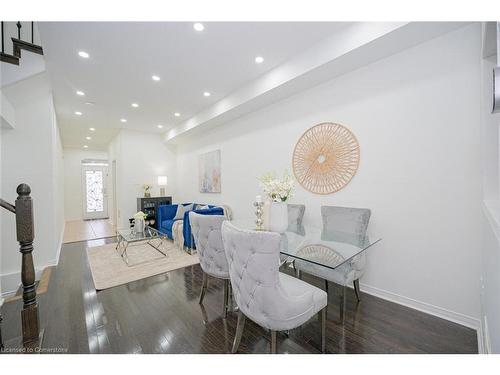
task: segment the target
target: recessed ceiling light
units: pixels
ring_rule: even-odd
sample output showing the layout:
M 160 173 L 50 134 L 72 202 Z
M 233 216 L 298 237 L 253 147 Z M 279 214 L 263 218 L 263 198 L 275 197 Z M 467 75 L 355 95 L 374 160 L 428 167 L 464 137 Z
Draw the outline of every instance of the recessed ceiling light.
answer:
M 76 91 L 76 94 L 80 96 L 85 96 L 85 93 L 82 91 Z
M 155 81 L 160 81 L 160 77 L 156 75 L 152 75 L 152 77 L 151 78 Z
M 261 56 L 257 56 L 256 58 L 255 56 L 255 62 L 258 64 L 262 63 L 264 60 L 265 59 Z
M 89 54 L 87 52 L 83 51 L 79 51 L 78 54 L 80 57 L 85 58 L 89 58 Z
M 78 111 L 73 112 L 76 114 L 74 115 L 81 116 L 82 114 L 82 112 Z
M 164 128 L 163 127 L 163 125 L 159 124 L 156 126 L 160 129 Z
M 180 113 L 177 112 L 175 113 L 174 114 L 175 117 L 180 117 Z
M 88 148 L 88 145 L 84 145 L 83 148 L 86 148 L 84 149 Z
M 138 108 L 140 106 L 136 103 L 132 103 L 131 106 L 135 108 Z
M 211 95 L 210 92 L 205 92 L 202 94 L 206 97 L 209 97 Z
M 94 132 L 96 129 L 92 127 L 88 129 L 91 131 Z
M 126 123 L 127 121 L 127 119 L 123 118 L 122 118 L 119 120 L 123 123 Z
M 95 102 L 88 101 L 90 102 L 85 102 L 85 104 L 91 106 L 95 105 Z
M 193 27 L 196 31 L 203 31 L 204 29 L 204 25 L 201 23 L 195 23 L 194 22 Z
M 86 140 L 91 140 L 92 138 L 90 136 L 86 136 Z

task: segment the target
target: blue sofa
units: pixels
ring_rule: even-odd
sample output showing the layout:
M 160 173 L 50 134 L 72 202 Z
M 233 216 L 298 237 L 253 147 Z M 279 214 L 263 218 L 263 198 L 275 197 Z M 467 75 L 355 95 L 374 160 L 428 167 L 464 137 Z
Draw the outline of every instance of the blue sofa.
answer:
M 178 204 L 171 205 L 160 205 L 157 210 L 158 230 L 167 235 L 168 238 L 173 239 L 172 229 L 174 222 L 174 218 L 177 211 Z M 184 247 L 195 248 L 195 245 L 191 233 L 191 229 L 189 219 L 189 212 L 193 212 L 206 215 L 223 215 L 224 211 L 223 208 L 212 205 L 208 205 L 209 209 L 187 211 L 184 215 L 183 224 Z M 194 203 L 194 207 L 203 205 Z M 192 203 L 184 203 L 181 205 L 185 206 Z

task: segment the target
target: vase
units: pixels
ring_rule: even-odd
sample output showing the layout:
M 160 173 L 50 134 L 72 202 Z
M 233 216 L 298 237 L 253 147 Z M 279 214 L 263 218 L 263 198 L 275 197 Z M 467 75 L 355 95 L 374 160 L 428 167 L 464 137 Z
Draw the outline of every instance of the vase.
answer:
M 270 206 L 269 217 L 269 231 L 281 233 L 285 232 L 288 227 L 288 210 L 286 202 L 272 202 Z
M 145 198 L 150 198 L 151 196 L 151 194 L 149 192 L 145 192 L 144 195 Z
M 145 228 L 145 223 L 144 219 L 135 219 L 134 224 L 134 228 L 136 233 L 143 233 Z

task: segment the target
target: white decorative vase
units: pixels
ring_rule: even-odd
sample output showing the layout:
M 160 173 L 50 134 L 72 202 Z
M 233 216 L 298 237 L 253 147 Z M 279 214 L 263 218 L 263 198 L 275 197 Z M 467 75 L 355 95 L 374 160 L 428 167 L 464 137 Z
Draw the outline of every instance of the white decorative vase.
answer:
M 134 224 L 134 228 L 136 233 L 143 233 L 145 228 L 145 223 L 144 219 L 135 219 Z
M 285 232 L 288 227 L 288 210 L 286 202 L 272 202 L 270 206 L 269 217 L 269 231 L 281 233 Z

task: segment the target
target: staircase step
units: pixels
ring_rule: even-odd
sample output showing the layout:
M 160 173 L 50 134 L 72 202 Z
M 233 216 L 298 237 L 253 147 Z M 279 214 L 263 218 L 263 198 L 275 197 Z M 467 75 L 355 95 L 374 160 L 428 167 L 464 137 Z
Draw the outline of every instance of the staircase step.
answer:
M 30 43 L 16 38 L 12 38 L 13 46 L 13 53 L 15 57 L 21 58 L 21 50 L 24 50 L 32 52 L 41 55 L 43 55 L 43 49 L 41 46 Z
M 0 61 L 13 64 L 15 65 L 19 65 L 19 58 L 15 56 L 8 54 L 0 52 Z

